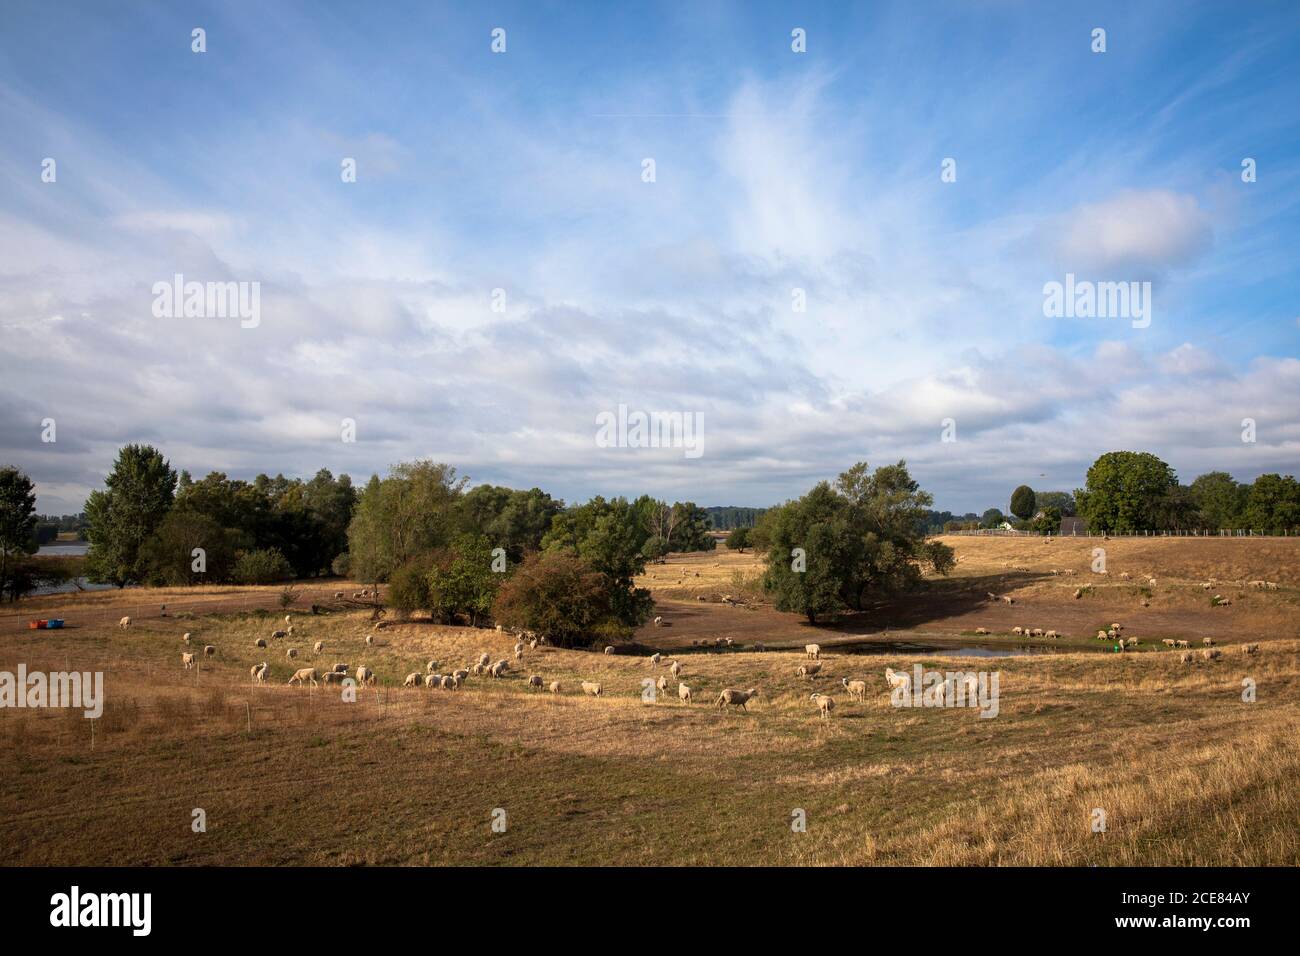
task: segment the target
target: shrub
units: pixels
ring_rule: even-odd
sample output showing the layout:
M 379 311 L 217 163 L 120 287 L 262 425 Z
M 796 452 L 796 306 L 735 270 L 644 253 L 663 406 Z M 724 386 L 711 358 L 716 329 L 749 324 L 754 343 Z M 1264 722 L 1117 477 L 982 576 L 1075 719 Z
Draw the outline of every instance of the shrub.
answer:
M 731 531 L 726 540 L 726 545 L 728 549 L 733 550 L 743 551 L 744 548 L 749 546 L 750 540 L 750 529 L 746 527 L 740 527 Z
M 429 582 L 429 573 L 434 564 L 434 558 L 430 556 L 422 556 L 410 560 L 390 575 L 386 603 L 401 615 L 408 615 L 417 611 L 430 609 L 432 605 Z
M 268 584 L 292 578 L 292 569 L 283 554 L 277 548 L 267 548 L 248 551 L 241 553 L 236 561 L 233 576 L 238 584 Z
M 348 552 L 342 552 L 334 558 L 331 564 L 331 572 L 337 576 L 345 578 L 349 577 L 350 571 L 351 560 Z
M 583 559 L 565 550 L 529 555 L 509 580 L 503 583 L 498 592 L 494 606 L 495 619 L 505 626 L 536 631 L 562 647 L 577 647 L 591 644 L 617 622 L 611 606 L 609 579 Z
M 654 560 L 664 556 L 667 552 L 667 548 L 666 544 L 662 538 L 658 536 L 652 536 L 646 541 L 641 550 L 642 556 L 650 560 Z

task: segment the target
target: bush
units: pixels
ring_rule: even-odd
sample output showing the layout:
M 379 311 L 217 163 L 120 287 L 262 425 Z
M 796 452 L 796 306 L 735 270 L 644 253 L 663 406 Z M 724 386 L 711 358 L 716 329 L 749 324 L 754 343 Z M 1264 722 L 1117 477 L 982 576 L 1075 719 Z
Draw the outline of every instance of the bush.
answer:
M 543 635 L 562 648 L 588 646 L 603 636 L 615 633 L 609 629 L 618 623 L 612 609 L 609 579 L 585 560 L 564 550 L 528 556 L 510 579 L 501 586 L 494 605 L 495 619 L 506 627 L 528 629 Z
M 331 570 L 334 575 L 345 578 L 350 577 L 350 568 L 351 562 L 349 552 L 342 552 L 334 558 L 331 564 Z
M 664 556 L 667 552 L 667 548 L 663 539 L 658 536 L 653 536 L 646 541 L 641 550 L 642 556 L 647 559 L 654 560 Z
M 293 570 L 284 556 L 276 547 L 242 552 L 236 561 L 233 576 L 236 583 L 243 584 L 268 584 L 289 579 L 293 576 Z
M 434 565 L 433 556 L 425 556 L 412 559 L 399 568 L 390 575 L 386 603 L 401 615 L 409 615 L 417 611 L 430 609 L 432 604 L 429 583 L 429 574 Z
M 733 550 L 743 551 L 744 548 L 749 546 L 750 540 L 750 529 L 746 527 L 740 527 L 731 531 L 726 540 L 726 545 L 728 549 Z

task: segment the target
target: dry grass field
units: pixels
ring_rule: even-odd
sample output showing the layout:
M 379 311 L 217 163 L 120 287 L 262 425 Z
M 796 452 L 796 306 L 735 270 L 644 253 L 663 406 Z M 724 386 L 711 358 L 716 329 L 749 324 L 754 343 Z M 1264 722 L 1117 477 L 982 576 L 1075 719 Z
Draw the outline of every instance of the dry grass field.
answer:
M 760 566 L 752 554 L 677 555 L 645 572 L 669 627 L 646 627 L 616 655 L 537 647 L 503 680 L 472 678 L 460 692 L 400 687 L 402 676 L 435 658 L 449 670 L 485 652 L 508 658 L 515 639 L 505 634 L 412 621 L 375 629 L 366 610 L 295 611 L 295 636 L 259 651 L 253 641 L 283 624 L 273 588 L 162 595 L 134 592 L 45 600 L 39 613 L 66 617 L 67 631 L 0 631 L 0 668 L 106 671 L 107 703 L 99 721 L 61 710 L 0 709 L 0 864 L 318 864 L 803 864 L 1294 865 L 1300 862 L 1300 634 L 1300 547 L 1290 540 L 1023 540 L 952 538 L 958 569 L 922 593 L 816 630 L 764 603 L 751 586 Z M 883 669 L 929 667 L 1000 672 L 1000 713 L 986 720 L 973 709 L 891 707 Z M 995 658 L 849 654 L 844 643 L 908 639 L 967 644 L 978 626 L 995 632 L 980 643 L 1017 645 L 1006 633 L 1015 624 L 1062 630 L 1057 653 Z M 339 661 L 371 666 L 381 679 L 348 704 L 336 688 L 285 687 L 293 668 Z M 673 652 L 695 697 L 644 702 L 643 679 L 668 673 L 645 658 L 651 647 Z M 1142 653 L 1097 654 L 1096 626 L 1116 621 L 1141 640 Z M 1217 639 L 1223 657 L 1184 664 L 1159 638 Z M 747 711 L 719 712 L 712 702 L 723 687 L 761 689 Z M 181 669 L 182 635 L 219 648 L 197 671 Z M 822 674 L 812 681 L 794 675 L 809 639 L 825 646 Z M 125 632 L 99 619 L 124 606 L 155 607 Z M 817 689 L 836 698 L 832 717 L 822 721 L 807 696 Z M 1087 570 L 1096 546 L 1106 546 L 1110 573 L 1103 582 Z M 1212 609 L 1200 583 L 1211 576 L 1232 606 Z M 192 618 L 159 617 L 156 604 L 185 599 Z M 850 702 L 839 678 L 867 680 L 866 702 Z M 563 684 L 559 695 L 527 690 L 531 672 Z M 249 666 L 269 661 L 270 683 L 251 686 Z M 1277 591 L 1255 591 L 1237 583 L 1260 578 L 1280 583 Z M 730 635 L 737 646 L 704 650 L 695 642 Z M 601 699 L 581 696 L 581 680 L 601 681 Z M 207 833 L 190 830 L 195 808 L 206 811 Z M 791 830 L 794 810 L 806 812 L 806 833 Z M 1096 807 L 1106 812 L 1106 832 L 1090 828 Z M 1246 678 L 1257 686 L 1256 702 L 1241 699 Z M 490 827 L 498 807 L 507 815 L 504 833 Z M 1015 605 L 988 602 L 987 592 L 1014 597 Z

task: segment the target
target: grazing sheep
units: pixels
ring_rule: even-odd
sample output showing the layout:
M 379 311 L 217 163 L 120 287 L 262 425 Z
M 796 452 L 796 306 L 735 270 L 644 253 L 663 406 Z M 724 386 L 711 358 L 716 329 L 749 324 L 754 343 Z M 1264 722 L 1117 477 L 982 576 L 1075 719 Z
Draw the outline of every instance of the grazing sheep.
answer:
M 291 660 L 296 658 L 298 655 L 297 649 L 293 648 L 288 648 L 286 651 L 286 658 Z
M 205 656 L 215 656 L 217 651 L 216 646 L 208 644 L 204 648 L 204 652 Z
M 688 704 L 692 702 L 692 693 L 690 687 L 684 684 L 680 683 L 678 685 L 678 694 L 679 700 Z
M 834 707 L 834 702 L 832 698 L 821 694 L 815 693 L 810 696 L 810 700 L 815 701 L 818 705 L 820 716 L 824 719 L 829 719 L 830 714 Z
M 1131 579 L 1131 575 L 1127 572 L 1121 572 L 1120 579 L 1126 581 Z
M 891 667 L 886 667 L 885 674 L 887 681 L 891 688 L 906 688 L 910 682 L 909 675 L 901 671 L 894 671 Z
M 1181 653 L 1180 658 L 1181 662 L 1186 664 L 1188 663 L 1192 663 L 1194 659 L 1193 654 L 1189 651 Z
M 182 662 L 185 670 L 192 669 L 195 665 L 195 655 L 192 653 L 182 653 Z
M 440 682 L 441 688 L 445 690 L 454 690 L 458 689 L 459 683 L 452 675 L 443 675 Z
M 490 655 L 484 651 L 478 659 L 477 663 L 486 669 L 490 664 Z
M 1098 630 L 1097 635 L 1097 639 L 1102 640 L 1108 639 L 1110 635 L 1108 631 L 1104 630 Z
M 347 678 L 347 674 L 331 671 L 322 674 L 322 682 L 327 685 L 332 684 L 340 684 Z
M 289 625 L 286 629 L 286 636 L 292 637 L 294 633 L 294 625 Z
M 436 671 L 440 663 L 436 660 L 428 660 L 426 667 L 426 673 L 432 673 Z
M 992 602 L 997 600 L 997 596 L 990 592 L 986 592 L 988 601 Z
M 535 649 L 539 643 L 538 639 L 532 638 L 528 643 L 528 647 L 531 649 Z
M 1241 649 L 1243 654 L 1256 654 L 1259 650 L 1259 643 L 1248 643 L 1242 645 Z
M 653 620 L 653 625 L 657 627 L 662 625 L 663 621 L 662 616 L 656 616 Z
M 561 691 L 561 683 L 557 680 L 551 682 L 549 686 L 549 692 L 555 694 L 559 694 Z
M 814 663 L 799 666 L 796 671 L 796 676 L 801 677 L 806 677 L 810 679 L 815 678 L 815 676 L 820 670 L 820 663 Z
M 288 682 L 289 686 L 295 683 L 305 684 L 309 681 L 312 686 L 317 686 L 319 675 L 315 668 L 302 668 L 295 672 Z
M 805 646 L 805 653 L 807 658 L 813 660 L 819 660 L 821 648 L 818 644 L 809 644 Z
M 471 668 L 471 672 L 476 676 L 479 676 L 486 672 L 486 668 L 482 664 L 475 662 Z
M 766 650 L 765 644 L 760 642 L 756 642 L 753 646 L 754 652 L 765 652 Z
M 528 677 L 527 681 L 527 685 L 530 689 L 535 688 L 540 690 L 543 686 L 543 680 L 540 675 L 534 674 Z
M 282 629 L 277 629 L 272 632 L 271 637 L 273 639 L 281 639 L 288 636 L 288 632 Z
M 581 688 L 584 694 L 597 697 L 601 696 L 602 691 L 602 687 L 600 683 L 596 682 L 582 681 Z
M 1057 631 L 1053 630 L 1049 630 L 1045 632 L 1045 638 L 1050 639 L 1058 639 L 1059 635 Z
M 1175 644 L 1177 648 L 1187 648 L 1190 646 L 1189 641 L 1185 640 L 1176 640 Z
M 334 599 L 340 599 L 344 598 L 344 592 L 340 591 L 336 591 L 334 594 Z
M 182 637 L 182 641 L 187 645 L 191 643 L 191 632 L 186 632 Z
M 1006 605 L 1014 605 L 1014 599 L 1009 596 L 1004 596 L 1002 599 Z
M 374 646 L 375 642 L 374 634 L 367 634 L 365 638 L 365 644 L 368 646 Z
M 755 687 L 746 691 L 728 688 L 721 691 L 715 703 L 719 709 L 724 709 L 728 706 L 739 707 L 746 710 L 748 701 L 759 693 Z
M 266 681 L 269 668 L 267 662 L 263 662 L 253 666 L 250 670 L 250 679 L 256 682 L 263 683 Z
M 985 635 L 989 634 L 988 628 L 978 627 L 975 631 L 975 635 Z
M 658 665 L 662 658 L 661 654 L 657 652 L 650 656 L 649 661 L 652 666 Z
M 1215 660 L 1221 658 L 1221 652 L 1217 649 L 1206 649 L 1201 651 L 1202 658 L 1208 661 L 1209 660 Z
M 674 677 L 679 677 L 683 669 L 678 661 L 674 660 L 671 664 L 669 668 L 670 671 Z
M 323 641 L 316 641 L 313 646 L 314 653 L 321 653 L 324 649 L 325 646 Z
M 1012 633 L 1018 636 L 1023 634 L 1023 628 L 1019 626 L 1012 627 Z
M 356 677 L 358 684 L 363 686 L 372 684 L 376 681 L 376 676 L 374 672 L 364 665 L 362 665 L 357 668 Z
M 258 638 L 255 642 L 255 647 L 264 649 L 268 646 L 266 640 L 262 638 Z
M 493 664 L 489 671 L 491 677 L 496 678 L 501 678 L 507 673 L 509 666 L 507 660 L 502 659 Z
M 426 675 L 425 682 L 429 689 L 440 688 L 443 675 L 436 673 Z
M 1210 647 L 1214 645 L 1214 639 L 1211 637 L 1205 637 L 1202 642 L 1204 646 Z
M 335 673 L 346 674 L 349 668 L 348 664 L 336 662 L 333 666 L 332 671 Z
M 522 662 L 524 655 L 522 648 L 514 652 L 515 659 Z
M 419 672 L 412 672 L 405 677 L 403 685 L 405 687 L 417 687 L 422 685 L 423 677 Z
M 1176 641 L 1172 639 L 1162 639 L 1162 644 L 1170 648 L 1174 648 L 1176 645 Z
M 606 655 L 610 655 L 614 654 L 615 650 L 614 646 L 610 645 L 605 645 L 603 653 Z
M 1121 642 L 1122 646 L 1127 647 L 1134 647 L 1138 645 L 1139 641 L 1136 637 L 1132 638 L 1122 639 Z
M 469 675 L 469 671 L 464 669 L 458 669 L 451 674 L 456 682 L 457 686 L 467 680 Z
M 1032 637 L 1043 637 L 1045 631 L 1041 628 L 1034 628 L 1032 631 Z
M 128 616 L 123 616 L 118 623 L 118 627 L 121 629 L 127 629 L 131 624 L 131 618 Z
M 855 680 L 851 681 L 846 678 L 842 678 L 842 684 L 846 689 L 851 699 L 855 699 L 861 702 L 865 701 L 867 686 L 865 681 L 861 680 Z
M 521 640 L 514 645 L 513 650 L 516 655 L 521 655 L 525 645 Z

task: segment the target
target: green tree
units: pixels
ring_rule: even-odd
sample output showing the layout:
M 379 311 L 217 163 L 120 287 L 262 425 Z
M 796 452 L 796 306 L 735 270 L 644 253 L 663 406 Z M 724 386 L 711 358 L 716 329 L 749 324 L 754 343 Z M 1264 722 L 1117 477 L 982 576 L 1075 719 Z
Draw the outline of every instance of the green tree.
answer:
M 360 496 L 348 532 L 348 547 L 352 574 L 359 580 L 370 582 L 385 581 L 392 572 L 413 558 L 446 545 L 455 531 L 459 519 L 458 508 L 466 479 L 457 479 L 454 467 L 426 460 L 396 464 L 384 480 L 374 475 Z
M 736 528 L 730 532 L 726 540 L 726 545 L 728 549 L 739 551 L 743 553 L 744 548 L 749 547 L 751 530 L 749 527 L 742 526 Z
M 1054 535 L 1058 533 L 1061 525 L 1062 516 L 1060 510 L 1055 507 L 1049 506 L 1035 517 L 1031 523 L 1032 530 L 1036 533 L 1042 535 Z
M 980 527 L 990 529 L 998 527 L 1002 522 L 1006 520 L 1002 512 L 996 508 L 990 508 L 985 511 L 980 520 Z
M 1010 501 L 1010 512 L 1022 521 L 1029 520 L 1034 513 L 1036 505 L 1036 496 L 1033 490 L 1027 485 L 1021 485 L 1013 491 Z
M 489 620 L 497 592 L 509 572 L 494 571 L 493 545 L 486 535 L 460 534 L 451 546 L 439 555 L 427 575 L 430 608 L 436 619 L 452 623 L 458 618 L 464 618 L 470 626 L 478 626 Z
M 1170 499 L 1178 485 L 1176 474 L 1170 466 L 1152 454 L 1117 451 L 1101 455 L 1089 469 L 1086 476 L 1086 488 L 1074 492 L 1079 512 L 1091 531 L 1122 533 L 1162 529 L 1167 518 Z
M 144 556 L 148 570 L 146 579 L 151 585 L 182 586 L 203 583 L 220 583 L 232 580 L 237 554 L 236 533 L 222 527 L 206 515 L 174 507 L 167 515 L 145 545 Z M 195 548 L 202 549 L 202 571 L 195 571 Z
M 1042 512 L 1050 508 L 1056 508 L 1062 516 L 1072 516 L 1076 514 L 1077 505 L 1072 495 L 1066 492 L 1058 491 L 1041 491 L 1035 493 L 1035 512 Z
M 642 550 L 650 536 L 638 508 L 623 498 L 608 500 L 598 496 L 584 505 L 568 509 L 557 517 L 542 543 L 543 551 L 565 551 L 578 555 L 606 578 L 609 604 L 617 620 L 628 626 L 635 627 L 647 620 L 654 604 L 648 590 L 635 587 L 634 578 L 644 572 L 645 558 Z
M 1247 502 L 1245 515 L 1248 526 L 1253 529 L 1265 532 L 1289 531 L 1300 526 L 1300 486 L 1294 477 L 1272 473 L 1259 476 L 1252 485 Z
M 26 557 L 37 552 L 35 533 L 37 520 L 35 514 L 36 497 L 34 483 L 15 467 L 0 468 L 0 592 L 16 597 L 19 578 L 28 579 L 29 573 L 17 574 L 20 568 L 26 567 Z
M 926 540 L 924 532 L 932 499 L 909 476 L 904 461 L 868 472 L 867 463 L 858 463 L 838 477 L 834 486 L 822 481 L 802 498 L 770 511 L 770 539 L 764 583 L 778 609 L 805 614 L 811 622 L 844 609 L 859 611 L 878 598 L 916 588 L 926 567 L 946 575 L 954 564 L 953 551 L 941 542 Z
M 556 550 L 529 555 L 510 578 L 499 589 L 493 608 L 495 619 L 506 627 L 532 630 L 561 647 L 579 647 L 589 645 L 600 636 L 611 633 L 617 622 L 617 617 L 610 605 L 610 591 L 606 576 L 572 551 Z
M 268 548 L 249 551 L 241 553 L 236 560 L 233 571 L 233 577 L 236 583 L 248 585 L 264 585 L 293 578 L 293 570 L 288 561 L 278 549 Z
M 1245 510 L 1250 488 L 1238 483 L 1229 473 L 1215 470 L 1197 477 L 1190 486 L 1191 496 L 1201 517 L 1203 527 L 1211 529 L 1236 529 L 1245 527 Z
M 131 444 L 121 449 L 112 470 L 105 480 L 105 489 L 92 492 L 87 501 L 86 510 L 90 547 L 86 562 L 87 575 L 94 581 L 114 584 L 119 587 L 146 580 L 149 569 L 145 546 L 172 506 L 177 479 L 176 473 L 158 450 L 150 446 Z

